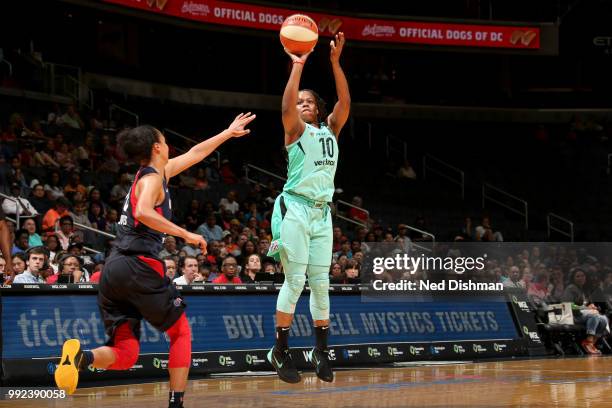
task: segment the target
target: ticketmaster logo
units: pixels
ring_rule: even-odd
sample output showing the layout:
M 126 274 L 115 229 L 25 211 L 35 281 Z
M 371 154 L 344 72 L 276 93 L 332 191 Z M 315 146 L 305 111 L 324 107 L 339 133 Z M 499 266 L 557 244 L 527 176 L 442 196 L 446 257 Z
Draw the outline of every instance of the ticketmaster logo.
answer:
M 78 338 L 83 346 L 105 344 L 105 336 L 102 321 L 98 316 L 98 312 L 92 312 L 84 317 L 74 317 L 74 312 L 62 314 L 61 308 L 54 308 L 50 311 L 46 309 L 42 314 L 48 316 L 51 311 L 50 318 L 44 318 L 39 315 L 39 310 L 34 308 L 25 313 L 19 313 L 19 318 L 16 322 L 21 335 L 22 347 L 28 348 L 47 347 L 56 347 L 61 346 L 63 342 L 71 338 Z M 141 326 L 141 334 L 140 339 L 141 343 L 152 343 L 163 342 L 164 334 L 159 332 L 146 321 Z M 194 325 L 204 325 L 205 321 L 200 322 L 195 316 L 187 318 L 193 332 Z
M 59 308 L 54 308 L 53 313 L 53 318 L 40 320 L 36 309 L 30 310 L 29 317 L 26 313 L 22 313 L 17 323 L 20 329 L 24 346 L 29 348 L 36 347 L 43 345 L 52 347 L 61 345 L 66 340 L 72 338 L 76 338 L 80 339 L 82 345 L 89 345 L 91 342 L 86 335 L 92 335 L 94 344 L 104 344 L 104 334 L 101 329 L 101 320 L 97 317 L 97 313 L 92 312 L 89 319 L 78 318 L 74 319 L 63 319 Z

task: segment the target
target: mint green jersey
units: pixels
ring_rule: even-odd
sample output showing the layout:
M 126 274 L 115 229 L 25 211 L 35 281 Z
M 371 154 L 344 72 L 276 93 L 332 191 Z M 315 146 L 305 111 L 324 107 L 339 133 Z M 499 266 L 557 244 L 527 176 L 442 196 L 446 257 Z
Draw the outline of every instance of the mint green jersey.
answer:
M 338 146 L 336 138 L 330 129 L 322 125 L 320 129 L 306 123 L 305 130 L 297 141 L 287 146 L 288 156 L 288 177 L 283 190 L 292 193 L 298 194 L 313 200 L 331 202 L 333 197 L 334 189 L 334 178 L 337 166 L 338 156 Z

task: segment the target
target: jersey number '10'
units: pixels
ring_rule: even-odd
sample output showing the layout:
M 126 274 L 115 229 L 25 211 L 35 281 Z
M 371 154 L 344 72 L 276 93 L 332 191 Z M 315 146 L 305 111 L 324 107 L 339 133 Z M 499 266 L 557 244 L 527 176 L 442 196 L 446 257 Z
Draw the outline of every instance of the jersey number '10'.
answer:
M 324 157 L 328 156 L 329 157 L 334 157 L 334 146 L 332 138 L 327 137 L 329 138 L 323 139 L 325 138 L 320 138 L 319 141 L 321 143 L 322 147 L 322 153 Z

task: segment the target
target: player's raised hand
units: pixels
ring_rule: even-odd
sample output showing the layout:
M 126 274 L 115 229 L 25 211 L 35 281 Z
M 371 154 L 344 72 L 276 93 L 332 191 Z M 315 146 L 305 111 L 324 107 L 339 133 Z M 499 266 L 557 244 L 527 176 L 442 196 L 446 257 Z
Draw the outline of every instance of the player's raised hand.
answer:
M 256 115 L 249 112 L 247 114 L 242 113 L 237 116 L 227 129 L 231 137 L 240 137 L 249 134 L 250 130 L 245 128 L 248 124 L 256 118 Z
M 330 41 L 330 59 L 332 63 L 339 62 L 340 56 L 342 52 L 345 42 L 345 37 L 343 32 L 339 32 L 339 33 L 335 35 L 334 39 Z
M 207 243 L 203 236 L 198 234 L 187 232 L 187 234 L 183 237 L 186 243 L 190 244 L 194 244 L 198 246 L 201 250 L 203 255 L 207 255 Z
M 288 49 L 284 48 L 284 50 L 290 57 L 293 63 L 300 63 L 303 65 L 306 61 L 308 57 L 314 50 L 314 48 L 308 52 L 299 56 L 290 52 Z

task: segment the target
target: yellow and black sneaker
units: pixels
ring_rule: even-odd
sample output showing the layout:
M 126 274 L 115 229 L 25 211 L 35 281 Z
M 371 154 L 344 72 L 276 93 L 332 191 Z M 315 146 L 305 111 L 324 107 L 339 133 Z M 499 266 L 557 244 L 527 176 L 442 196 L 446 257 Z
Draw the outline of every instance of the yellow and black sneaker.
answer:
M 79 371 L 83 362 L 83 353 L 78 339 L 70 339 L 64 342 L 60 362 L 55 372 L 55 381 L 58 388 L 66 391 L 69 395 L 74 393 L 77 387 L 79 378 Z

